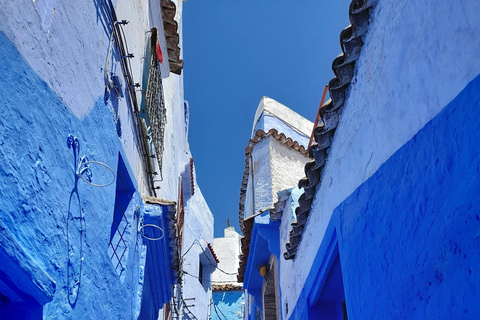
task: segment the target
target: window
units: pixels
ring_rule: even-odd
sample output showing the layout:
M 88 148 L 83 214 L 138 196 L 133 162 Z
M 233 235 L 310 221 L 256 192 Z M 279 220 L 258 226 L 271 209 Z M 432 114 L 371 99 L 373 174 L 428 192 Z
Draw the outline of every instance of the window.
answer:
M 127 237 L 129 234 L 130 219 L 132 218 L 131 210 L 128 210 L 129 205 L 135 191 L 135 188 L 131 180 L 124 162 L 121 156 L 119 155 L 116 184 L 114 212 L 109 244 L 108 253 L 115 269 L 118 275 L 121 275 L 125 268 L 128 254 L 128 242 Z
M 204 285 L 203 280 L 203 273 L 204 271 L 203 264 L 200 260 L 199 262 L 199 273 L 198 277 L 200 284 Z

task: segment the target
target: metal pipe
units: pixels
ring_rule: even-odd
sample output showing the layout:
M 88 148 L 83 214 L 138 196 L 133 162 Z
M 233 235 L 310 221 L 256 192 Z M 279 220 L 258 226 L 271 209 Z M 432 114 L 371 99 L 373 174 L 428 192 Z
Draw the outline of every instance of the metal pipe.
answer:
M 314 135 L 314 131 L 318 124 L 320 116 L 320 110 L 323 106 L 326 95 L 328 89 L 328 85 L 326 85 L 324 89 L 321 101 L 319 107 L 314 124 L 312 131 L 312 132 L 308 146 L 307 150 L 308 149 L 310 148 L 313 141 Z

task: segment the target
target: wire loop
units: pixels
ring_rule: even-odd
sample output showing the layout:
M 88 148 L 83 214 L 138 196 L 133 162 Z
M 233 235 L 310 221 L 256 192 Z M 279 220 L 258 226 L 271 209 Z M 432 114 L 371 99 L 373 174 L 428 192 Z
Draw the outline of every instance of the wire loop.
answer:
M 79 165 L 79 169 L 77 175 L 79 177 L 85 182 L 90 185 L 96 187 L 106 187 L 114 183 L 115 181 L 115 174 L 113 170 L 109 166 L 104 163 L 97 161 L 88 161 L 88 160 L 83 162 Z M 90 168 L 87 166 L 90 164 L 97 164 L 105 167 L 111 172 L 112 176 L 112 181 L 106 184 L 95 184 L 89 181 L 87 181 L 92 179 L 92 174 Z M 86 180 L 82 173 L 86 173 L 87 177 L 87 179 Z
M 161 240 L 164 236 L 164 232 L 162 228 L 156 225 L 152 224 L 142 224 L 139 229 L 142 236 L 143 237 L 148 240 L 155 241 Z M 162 234 L 160 237 L 156 238 L 151 238 L 145 235 L 144 230 L 145 227 L 152 227 L 156 228 L 160 230 Z

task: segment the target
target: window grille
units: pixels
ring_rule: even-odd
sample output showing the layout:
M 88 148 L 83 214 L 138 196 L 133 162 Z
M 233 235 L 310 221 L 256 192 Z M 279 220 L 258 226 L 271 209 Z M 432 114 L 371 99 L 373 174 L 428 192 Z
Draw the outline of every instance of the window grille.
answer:
M 127 237 L 130 224 L 128 217 L 132 215 L 128 213 L 127 209 L 135 191 L 135 189 L 122 158 L 119 156 L 116 184 L 115 201 L 113 220 L 111 227 L 111 231 L 108 252 L 113 265 L 118 275 L 122 273 L 125 268 L 128 252 L 128 242 Z
M 166 110 L 164 101 L 162 80 L 158 61 L 155 48 L 157 44 L 157 28 L 152 28 L 152 35 L 150 41 L 150 61 L 148 81 L 145 97 L 145 101 L 149 124 L 151 131 L 151 138 L 155 148 L 157 161 L 159 168 L 160 174 L 162 174 L 162 164 L 164 145 L 164 132 L 166 121 Z

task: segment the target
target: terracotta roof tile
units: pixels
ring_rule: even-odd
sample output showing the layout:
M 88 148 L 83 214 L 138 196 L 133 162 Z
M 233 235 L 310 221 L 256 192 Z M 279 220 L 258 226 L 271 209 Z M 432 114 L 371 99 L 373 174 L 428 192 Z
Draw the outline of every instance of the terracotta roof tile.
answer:
M 243 291 L 243 290 L 242 286 L 231 284 L 224 284 L 222 285 L 212 285 L 212 291 L 216 292 L 221 291 Z
M 301 145 L 297 142 L 274 129 L 271 129 L 267 132 L 262 131 L 264 130 L 258 129 L 253 138 L 249 140 L 247 147 L 245 149 L 245 168 L 242 181 L 240 193 L 239 210 L 239 224 L 242 231 L 244 233 L 243 217 L 244 215 L 244 207 L 245 199 L 250 167 L 249 160 L 250 155 L 254 147 L 268 136 L 272 137 L 284 145 L 292 149 L 297 151 L 306 156 L 308 156 L 308 151 Z
M 286 245 L 285 259 L 294 259 L 300 242 L 302 238 L 304 229 L 310 213 L 311 206 L 316 189 L 321 180 L 323 168 L 327 158 L 327 154 L 340 119 L 341 111 L 346 98 L 347 90 L 354 75 L 355 69 L 355 62 L 359 58 L 363 44 L 363 37 L 368 30 L 370 13 L 377 0 L 353 0 L 350 5 L 349 14 L 351 25 L 344 29 L 340 35 L 340 42 L 342 53 L 333 60 L 332 67 L 335 76 L 329 83 L 329 88 L 330 100 L 325 103 L 320 110 L 321 124 L 314 129 L 315 143 L 309 149 L 309 156 L 314 158 L 314 161 L 306 164 L 305 169 L 306 178 L 301 179 L 298 184 L 299 188 L 304 188 L 304 193 L 299 200 L 299 206 L 296 210 L 297 219 L 292 224 L 292 228 L 289 241 Z
M 183 60 L 180 59 L 179 34 L 178 33 L 178 23 L 174 19 L 176 12 L 176 7 L 174 3 L 170 0 L 161 0 L 160 3 L 162 8 L 162 12 L 163 24 L 164 29 L 169 60 L 170 72 L 177 74 L 181 74 L 181 70 L 183 69 Z
M 214 251 L 213 247 L 212 246 L 208 241 L 207 244 L 207 245 L 213 256 L 217 264 L 220 262 L 217 256 Z

